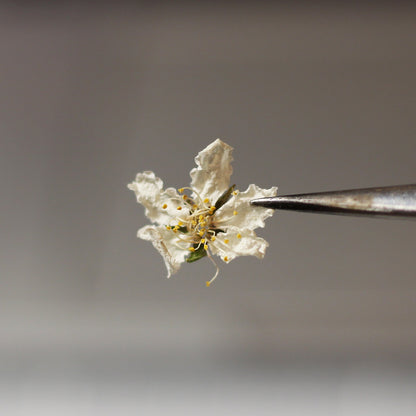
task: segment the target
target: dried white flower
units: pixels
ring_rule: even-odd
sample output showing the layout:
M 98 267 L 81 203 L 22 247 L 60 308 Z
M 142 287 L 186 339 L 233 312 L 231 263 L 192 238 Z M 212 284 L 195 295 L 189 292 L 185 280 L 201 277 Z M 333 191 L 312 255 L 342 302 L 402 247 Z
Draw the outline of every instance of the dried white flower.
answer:
M 217 139 L 198 154 L 195 159 L 197 167 L 191 170 L 191 185 L 177 190 L 173 188 L 163 189 L 163 182 L 150 171 L 137 174 L 135 181 L 128 185 L 129 189 L 135 192 L 138 202 L 145 207 L 145 215 L 156 225 L 146 225 L 138 231 L 138 237 L 150 241 L 163 257 L 168 271 L 168 277 L 177 272 L 184 261 L 192 262 L 207 255 L 213 262 L 212 255 L 218 255 L 226 264 L 238 256 L 252 255 L 263 259 L 268 242 L 255 234 L 254 229 L 264 226 L 264 220 L 273 214 L 274 210 L 250 205 L 250 200 L 257 198 L 275 196 L 278 188 L 263 189 L 251 184 L 244 193 L 236 190 L 234 185 L 230 187 L 229 183 L 232 172 L 232 147 Z M 218 274 L 218 267 L 215 275 L 206 283 L 208 287 Z

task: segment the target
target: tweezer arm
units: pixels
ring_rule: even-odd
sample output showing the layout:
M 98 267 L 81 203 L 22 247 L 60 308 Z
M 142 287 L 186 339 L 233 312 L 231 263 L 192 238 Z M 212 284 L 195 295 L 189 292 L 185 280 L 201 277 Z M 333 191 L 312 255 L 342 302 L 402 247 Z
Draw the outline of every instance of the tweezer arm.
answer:
M 350 215 L 371 216 L 416 217 L 416 184 L 411 185 L 406 185 L 372 188 L 336 191 L 317 193 L 291 195 L 256 199 L 251 201 L 252 205 L 268 208 L 307 212 Z

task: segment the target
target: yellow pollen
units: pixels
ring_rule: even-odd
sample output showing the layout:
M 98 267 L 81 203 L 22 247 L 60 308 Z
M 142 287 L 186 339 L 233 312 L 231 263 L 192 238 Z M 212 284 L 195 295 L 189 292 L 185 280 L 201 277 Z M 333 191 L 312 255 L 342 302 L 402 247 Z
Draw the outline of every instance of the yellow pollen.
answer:
M 242 237 L 240 233 L 238 233 L 237 236 L 237 238 L 241 239 L 241 237 Z
M 237 211 L 233 211 L 233 215 L 237 215 L 239 213 Z
M 167 230 L 171 230 L 171 226 L 167 225 L 166 228 Z
M 211 206 L 210 209 L 210 211 L 215 211 L 216 207 L 215 206 Z
M 196 251 L 195 250 L 195 248 L 193 247 L 189 247 L 188 250 L 192 252 Z
M 236 195 L 238 195 L 238 190 L 234 191 L 233 192 L 234 197 Z
M 204 217 L 203 215 L 199 215 L 199 221 L 201 221 L 205 218 Z
M 203 238 L 201 240 L 202 245 L 203 244 L 204 244 L 206 240 Z
M 198 208 L 197 204 L 194 204 L 193 207 L 193 209 L 197 209 Z
M 174 229 L 175 231 L 179 229 L 179 226 L 177 225 L 173 227 L 175 228 Z
M 196 225 L 196 221 L 194 220 L 192 220 L 191 223 L 194 227 Z
M 182 199 L 185 200 L 189 197 L 185 194 L 185 195 L 182 196 Z
M 208 245 L 206 244 L 204 244 L 204 250 L 208 250 Z
M 203 228 L 206 224 L 206 221 L 201 221 L 200 224 Z
M 211 239 L 211 241 L 215 241 L 216 240 L 216 236 L 212 236 Z
M 182 193 L 184 190 L 184 188 L 180 188 L 178 189 L 179 193 Z
M 162 208 L 165 209 L 167 208 L 167 204 L 163 204 Z
M 204 203 L 207 203 L 205 204 L 209 203 L 209 199 L 207 197 L 205 200 L 204 198 Z
M 224 259 L 225 262 L 229 262 L 227 261 L 229 260 L 227 256 L 225 256 Z
M 181 226 L 179 227 L 183 226 L 183 222 L 182 221 L 178 221 L 178 226 Z
M 212 282 L 207 281 L 206 283 L 206 287 L 209 287 L 211 283 Z
M 182 210 L 182 208 L 183 207 L 179 206 L 178 205 L 177 210 Z
M 205 231 L 203 230 L 202 230 L 198 232 L 198 235 L 202 237 L 204 235 Z
M 229 239 L 224 239 L 224 243 L 227 244 L 229 243 Z

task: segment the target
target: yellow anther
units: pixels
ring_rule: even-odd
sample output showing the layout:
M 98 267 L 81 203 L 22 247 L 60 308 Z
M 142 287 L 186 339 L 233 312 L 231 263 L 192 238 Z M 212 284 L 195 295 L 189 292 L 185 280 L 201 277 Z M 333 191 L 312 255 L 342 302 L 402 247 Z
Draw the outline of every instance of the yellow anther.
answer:
M 167 204 L 163 204 L 162 208 L 165 209 L 167 208 Z
M 179 193 L 182 193 L 184 190 L 184 188 L 180 188 L 178 189 Z
M 193 207 L 194 210 L 198 208 L 198 205 L 196 204 L 194 204 Z
M 227 244 L 229 243 L 229 239 L 224 239 L 224 243 Z
M 201 221 L 205 218 L 204 217 L 203 215 L 199 215 L 199 221 Z
M 211 206 L 210 209 L 210 211 L 215 211 L 216 207 L 215 206 Z
M 205 221 L 201 221 L 200 224 L 203 228 L 206 224 L 206 221 L 204 220 Z
M 205 200 L 204 198 L 204 203 L 208 204 L 209 203 L 209 199 L 207 197 Z
M 202 245 L 203 244 L 204 244 L 206 240 L 203 238 L 201 240 Z
M 206 287 L 209 287 L 211 283 L 212 282 L 206 281 Z
M 237 190 L 233 191 L 233 193 L 234 197 L 236 194 L 237 196 L 239 192 L 240 191 Z
M 206 244 L 204 244 L 203 248 L 204 246 L 204 250 L 208 250 L 208 245 Z
M 211 241 L 215 241 L 216 240 L 216 236 L 212 236 L 211 239 Z
M 178 221 L 178 226 L 181 226 L 179 227 L 183 226 L 183 222 L 182 221 Z
M 185 193 L 182 197 L 183 201 L 184 200 L 188 199 L 188 197 Z
M 177 210 L 182 210 L 182 208 L 183 207 L 179 206 L 178 205 Z
M 237 215 L 238 213 L 235 209 L 233 212 L 233 215 Z
M 242 237 L 240 233 L 238 233 L 237 236 L 237 238 L 241 239 Z
M 167 230 L 171 230 L 171 226 L 167 225 L 166 228 Z
M 202 237 L 204 235 L 205 231 L 203 230 L 202 230 L 198 232 L 198 235 Z
M 196 221 L 194 220 L 192 220 L 191 223 L 194 227 L 196 225 Z
M 228 260 L 229 260 L 227 256 L 226 256 L 222 259 L 226 262 L 228 262 Z
M 192 252 L 196 251 L 195 250 L 195 248 L 193 247 L 189 247 L 188 250 Z
M 174 226 L 174 229 L 175 231 L 179 229 L 180 228 L 179 225 L 175 225 L 177 226 Z

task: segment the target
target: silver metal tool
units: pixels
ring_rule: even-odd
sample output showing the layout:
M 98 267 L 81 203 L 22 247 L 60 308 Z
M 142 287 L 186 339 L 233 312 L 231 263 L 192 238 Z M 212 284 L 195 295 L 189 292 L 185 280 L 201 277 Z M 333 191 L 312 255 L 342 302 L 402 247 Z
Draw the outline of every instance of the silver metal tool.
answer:
M 416 184 L 411 185 L 405 185 L 371 188 L 347 190 L 281 196 L 255 199 L 250 201 L 252 205 L 275 209 L 299 211 L 305 212 L 349 215 L 368 216 L 372 217 L 381 216 L 411 218 L 416 218 Z

